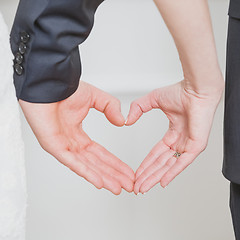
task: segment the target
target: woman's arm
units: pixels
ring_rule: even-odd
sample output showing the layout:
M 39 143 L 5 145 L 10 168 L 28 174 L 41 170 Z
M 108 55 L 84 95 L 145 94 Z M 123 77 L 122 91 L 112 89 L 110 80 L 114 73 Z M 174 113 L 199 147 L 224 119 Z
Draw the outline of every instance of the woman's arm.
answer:
M 169 129 L 163 137 L 161 141 L 157 143 L 141 164 L 136 173 L 136 180 L 134 188 L 135 194 L 148 192 L 158 182 L 163 187 L 167 186 L 172 180 L 197 158 L 198 155 L 206 148 L 215 112 L 221 98 L 224 86 L 223 78 L 218 63 L 210 16 L 208 6 L 206 0 L 154 0 L 166 24 L 174 39 L 179 55 L 183 70 L 184 76 L 183 80 L 175 84 L 157 89 L 143 97 L 134 101 L 131 106 L 126 125 L 132 125 L 140 118 L 142 114 L 147 112 L 154 108 L 159 108 L 164 112 L 169 120 Z M 182 154 L 178 158 L 174 156 L 175 151 Z
M 160 12 L 175 42 L 179 55 L 183 70 L 185 83 L 188 90 L 201 94 L 211 94 L 216 90 L 217 92 L 222 90 L 224 86 L 224 83 L 218 62 L 215 44 L 207 0 L 180 0 L 176 1 L 170 0 L 154 0 L 154 1 Z

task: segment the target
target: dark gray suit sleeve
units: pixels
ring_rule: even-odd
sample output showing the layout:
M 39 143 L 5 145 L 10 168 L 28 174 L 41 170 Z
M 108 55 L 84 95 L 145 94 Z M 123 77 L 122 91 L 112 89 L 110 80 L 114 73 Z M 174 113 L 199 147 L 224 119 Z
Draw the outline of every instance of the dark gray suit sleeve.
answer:
M 96 10 L 103 0 L 20 0 L 19 4 L 10 36 L 10 39 L 12 51 L 15 56 L 14 63 L 14 82 L 17 99 L 21 99 L 29 102 L 42 103 L 48 103 L 60 101 L 67 98 L 75 92 L 78 86 L 81 74 L 81 64 L 78 47 L 89 35 L 93 26 L 94 20 L 94 15 Z
M 240 80 L 239 82 L 240 76 L 240 30 L 240 0 L 230 0 L 229 11 L 228 10 L 229 17 L 228 26 L 226 60 L 226 67 L 225 90 L 224 117 L 223 128 L 223 140 L 224 145 L 223 152 L 223 161 L 222 172 L 225 177 L 231 182 L 236 184 L 240 184 L 240 154 L 239 150 L 240 144 L 240 109 L 239 105 L 240 101 Z
M 240 18 L 240 0 L 230 0 L 229 2 L 228 15 L 235 18 Z

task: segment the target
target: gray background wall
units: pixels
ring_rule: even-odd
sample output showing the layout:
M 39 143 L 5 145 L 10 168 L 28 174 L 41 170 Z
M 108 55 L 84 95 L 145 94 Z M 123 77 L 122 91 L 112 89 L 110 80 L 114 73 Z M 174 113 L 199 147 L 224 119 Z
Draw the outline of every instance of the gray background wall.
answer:
M 230 214 L 228 207 L 229 195 L 229 182 L 221 175 L 222 159 L 222 145 L 223 100 L 221 102 L 215 116 L 214 122 L 207 149 L 195 161 L 191 166 L 180 175 L 165 189 L 157 186 L 147 194 L 137 196 L 123 192 L 120 196 L 115 196 L 104 190 L 97 190 L 89 184 L 58 163 L 55 159 L 42 150 L 22 115 L 23 138 L 25 142 L 28 186 L 27 240 L 78 239 L 91 240 L 95 239 L 104 240 L 156 239 L 171 240 L 229 240 L 234 239 L 232 230 Z M 108 0 L 101 5 L 97 12 L 95 26 L 89 38 L 81 46 L 83 69 L 82 80 L 91 83 L 120 98 L 122 102 L 123 113 L 127 115 L 130 102 L 141 95 L 155 88 L 176 82 L 182 79 L 182 73 L 176 50 L 172 40 L 157 10 L 152 1 L 142 0 Z M 167 118 L 159 111 L 155 110 L 143 116 L 139 122 L 131 127 L 118 128 L 111 126 L 103 116 L 95 111 L 91 111 L 84 123 L 84 129 L 95 140 L 99 142 L 131 166 L 135 170 L 154 144 L 161 139 L 168 126 Z M 222 0 L 209 0 L 210 5 L 220 64 L 224 73 L 228 1 Z M 18 1 L 1 0 L 0 7 L 10 30 Z

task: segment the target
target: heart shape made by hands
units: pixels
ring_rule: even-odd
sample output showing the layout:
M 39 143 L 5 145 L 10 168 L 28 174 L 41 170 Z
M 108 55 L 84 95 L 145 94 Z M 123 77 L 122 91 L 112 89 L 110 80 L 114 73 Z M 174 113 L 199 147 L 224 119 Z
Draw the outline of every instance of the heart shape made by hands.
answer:
M 131 104 L 129 114 L 126 122 L 121 112 L 121 104 L 119 100 L 105 92 L 91 85 L 81 81 L 78 88 L 75 93 L 68 98 L 59 102 L 47 104 L 39 104 L 31 103 L 19 100 L 25 116 L 39 142 L 43 149 L 55 157 L 58 161 L 66 166 L 74 172 L 88 181 L 98 188 L 104 188 L 117 195 L 121 193 L 122 188 L 129 192 L 134 191 L 135 194 L 147 192 L 159 182 L 163 188 L 167 185 L 195 159 L 206 147 L 215 111 L 221 97 L 221 94 L 215 96 L 201 97 L 186 90 L 182 81 L 175 84 L 157 89 L 142 97 L 136 100 Z M 153 148 L 140 165 L 135 174 L 130 167 L 100 145 L 92 140 L 82 129 L 82 123 L 91 108 L 93 108 L 105 114 L 106 118 L 113 124 L 117 126 L 128 126 L 132 125 L 145 113 L 153 109 L 160 109 L 167 117 L 169 121 L 169 128 L 163 137 Z

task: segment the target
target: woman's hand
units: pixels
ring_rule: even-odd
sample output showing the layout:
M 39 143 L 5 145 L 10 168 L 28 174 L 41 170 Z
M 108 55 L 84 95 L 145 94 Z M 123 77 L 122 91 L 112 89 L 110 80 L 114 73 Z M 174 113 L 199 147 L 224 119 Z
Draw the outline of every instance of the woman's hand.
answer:
M 90 139 L 86 133 L 82 130 L 82 122 L 87 115 L 90 108 L 94 108 L 99 111 L 104 113 L 108 120 L 113 124 L 117 126 L 123 126 L 125 121 L 121 113 L 121 108 L 119 100 L 108 94 L 84 82 L 80 82 L 78 89 L 71 97 L 59 102 L 46 104 L 30 103 L 19 99 L 19 102 L 26 118 L 39 142 L 43 149 L 55 157 L 58 161 L 66 166 L 74 172 L 94 185 L 97 189 L 105 188 L 117 195 L 121 193 L 122 188 L 129 192 L 133 192 L 134 178 L 134 173 L 132 169 L 100 145 Z
M 159 108 L 164 112 L 169 120 L 169 128 L 163 138 L 151 151 L 141 164 L 136 173 L 136 180 L 134 188 L 135 194 L 148 192 L 155 184 L 160 183 L 163 188 L 167 185 L 193 161 L 206 147 L 215 112 L 222 95 L 223 88 L 221 85 L 218 90 L 212 91 L 212 93 L 202 95 L 195 92 L 186 86 L 186 81 L 184 80 L 172 85 L 157 89 L 145 96 L 137 100 L 132 103 L 126 125 L 132 125 L 140 118 L 142 114 L 147 112 L 154 108 Z M 176 151 L 180 152 L 181 156 L 178 159 L 173 156 Z

